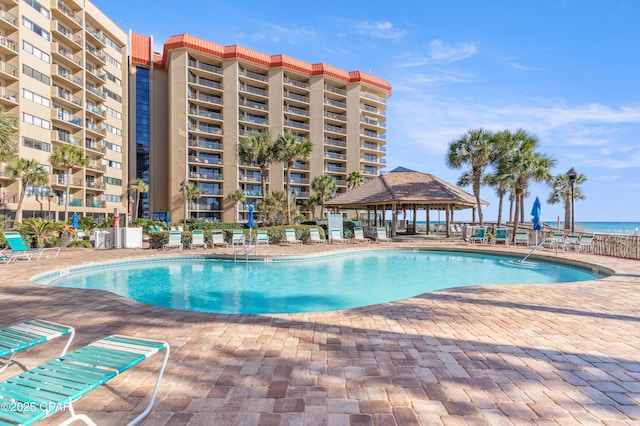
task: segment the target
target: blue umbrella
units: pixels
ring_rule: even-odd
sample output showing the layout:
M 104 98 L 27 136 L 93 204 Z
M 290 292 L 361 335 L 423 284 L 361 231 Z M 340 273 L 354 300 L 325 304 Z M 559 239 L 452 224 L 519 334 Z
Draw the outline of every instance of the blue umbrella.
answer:
M 538 197 L 536 197 L 533 206 L 531 213 L 532 217 L 533 229 L 534 230 L 538 231 L 542 229 L 541 222 L 540 223 L 541 209 L 541 205 Z
M 255 227 L 255 224 L 253 216 L 254 207 L 253 205 L 249 205 L 248 207 L 249 213 L 248 221 L 247 223 L 247 227 L 251 229 L 251 228 Z
M 72 220 L 72 226 L 75 230 L 76 229 L 79 227 L 79 220 L 78 213 L 76 212 L 74 212 Z
M 167 229 L 169 229 L 171 228 L 171 224 L 170 213 L 171 212 L 167 211 L 165 220 L 166 220 Z

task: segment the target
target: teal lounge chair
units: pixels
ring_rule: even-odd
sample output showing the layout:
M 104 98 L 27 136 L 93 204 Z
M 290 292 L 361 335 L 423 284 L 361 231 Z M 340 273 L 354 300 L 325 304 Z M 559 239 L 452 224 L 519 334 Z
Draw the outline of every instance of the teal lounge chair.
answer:
M 203 231 L 193 231 L 192 234 L 192 240 L 190 244 L 190 249 L 192 249 L 199 246 L 204 248 L 205 250 L 207 247 L 207 243 L 205 242 L 204 233 Z
M 370 239 L 365 237 L 364 235 L 364 231 L 362 227 L 354 227 L 354 237 L 352 240 L 357 243 L 370 243 Z
M 515 230 L 514 241 L 514 245 L 517 246 L 518 244 L 522 244 L 527 247 L 529 246 L 529 232 L 525 230 L 517 230 L 516 232 Z
M 163 246 L 163 250 L 166 250 L 168 248 L 172 248 L 176 247 L 180 249 L 181 251 L 184 247 L 182 241 L 182 232 L 178 231 L 170 231 L 169 234 L 169 238 L 168 243 L 164 244 Z
M 224 235 L 222 230 L 213 230 L 212 233 L 212 247 L 218 246 L 222 246 L 226 247 L 228 245 L 227 244 L 224 240 Z
M 495 235 L 493 241 L 493 245 L 497 244 L 498 243 L 503 243 L 508 246 L 508 231 L 506 227 L 502 227 L 497 227 L 495 231 Z
M 393 240 L 387 236 L 387 232 L 385 227 L 377 227 L 376 230 L 376 242 L 392 242 Z
M 286 244 L 302 244 L 302 240 L 297 239 L 295 232 L 295 230 L 293 229 L 287 228 L 289 229 L 285 229 L 285 231 L 286 241 L 285 239 Z
M 126 336 L 113 335 L 102 339 L 0 383 L 0 401 L 11 402 L 12 410 L 0 410 L 0 424 L 11 424 L 30 425 L 46 418 L 59 411 L 68 411 L 72 417 L 61 424 L 70 424 L 76 421 L 82 421 L 86 424 L 94 424 L 87 415 L 76 413 L 72 404 L 86 394 L 155 354 L 165 350 L 165 355 L 150 400 L 144 411 L 128 424 L 136 424 L 151 411 L 168 359 L 170 348 L 166 342 Z
M 0 365 L 0 372 L 4 371 L 11 363 L 14 357 L 18 352 L 45 342 L 67 335 L 69 336 L 67 343 L 62 351 L 61 356 L 65 354 L 75 334 L 74 328 L 72 327 L 48 321 L 36 319 L 24 322 L 0 329 L 0 358 L 4 359 Z
M 50 253 L 55 253 L 54 258 L 57 258 L 61 247 L 43 248 L 28 248 L 21 236 L 18 232 L 5 232 L 4 235 L 13 255 L 26 255 L 25 257 L 31 260 L 35 257 L 38 261 L 44 253 L 48 259 Z
M 486 231 L 486 227 L 485 227 L 480 226 L 475 228 L 473 235 L 469 238 L 469 242 L 473 244 L 473 243 L 478 242 L 482 244 L 486 244 L 487 240 Z
M 330 242 L 333 243 L 348 243 L 348 240 L 344 239 L 342 235 L 342 232 L 338 229 L 332 229 L 330 232 Z
M 313 244 L 326 244 L 326 240 L 320 236 L 319 230 L 316 228 L 312 228 L 309 230 L 310 236 L 310 237 L 309 241 Z
M 262 244 L 267 245 L 269 245 L 269 236 L 267 231 L 263 230 L 258 230 L 257 233 L 256 244 L 258 245 Z
M 232 244 L 233 246 L 240 245 L 244 245 L 245 243 L 245 239 L 244 232 L 241 230 L 233 230 L 232 235 Z

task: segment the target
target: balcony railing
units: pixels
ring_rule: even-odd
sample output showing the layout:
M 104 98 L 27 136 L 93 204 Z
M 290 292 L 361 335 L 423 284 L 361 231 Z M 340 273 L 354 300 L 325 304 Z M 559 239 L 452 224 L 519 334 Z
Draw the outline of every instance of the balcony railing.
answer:
M 285 112 L 287 112 L 305 116 L 309 116 L 310 114 L 308 110 L 300 108 L 289 106 L 285 106 L 284 111 Z
M 325 125 L 325 129 L 326 131 L 330 131 L 336 133 L 345 134 L 347 133 L 346 129 L 340 127 L 329 125 Z
M 301 95 L 293 92 L 285 91 L 284 92 L 284 97 L 306 103 L 309 103 L 310 99 L 308 96 Z
M 220 67 L 205 63 L 189 60 L 189 66 L 207 71 L 218 74 L 222 74 L 222 68 Z
M 222 104 L 222 101 L 220 97 L 210 95 L 203 93 L 189 93 L 188 98 L 216 104 Z
M 332 146 L 345 147 L 347 146 L 347 142 L 345 141 L 337 140 L 329 138 L 325 138 L 324 144 Z
M 264 125 L 269 125 L 269 121 L 265 118 L 248 115 L 242 115 L 239 117 L 240 121 L 257 124 Z
M 15 41 L 4 36 L 0 36 L 0 46 L 3 46 L 15 52 L 17 52 L 17 44 Z
M 269 107 L 268 108 L 268 104 L 256 102 L 244 99 L 239 99 L 239 105 L 261 110 L 268 111 Z
M 81 17 L 65 5 L 62 1 L 58 1 L 57 4 L 57 9 L 67 16 L 76 23 L 81 26 L 82 26 L 82 21 Z
M 8 100 L 12 102 L 17 102 L 17 92 L 14 91 L 6 88 L 7 87 L 0 87 L 0 97 L 4 99 Z
M 346 173 L 347 168 L 337 166 L 329 165 L 325 165 L 324 170 L 328 172 L 341 173 Z
M 339 114 L 328 111 L 325 111 L 324 116 L 327 118 L 336 120 L 341 121 L 347 121 L 347 119 L 346 115 L 342 114 Z
M 383 98 L 371 93 L 363 91 L 360 92 L 361 97 L 369 99 L 382 103 L 386 103 L 386 99 Z
M 286 119 L 285 118 L 284 123 L 285 126 L 294 127 L 296 128 L 308 130 L 311 126 L 307 123 L 293 120 Z
M 222 181 L 223 179 L 223 175 L 221 174 L 210 173 L 200 172 L 189 172 L 189 177 L 193 179 L 202 179 L 211 180 Z
M 329 98 L 325 98 L 324 101 L 325 104 L 341 108 L 346 109 L 346 103 Z
M 222 129 L 218 127 L 210 127 L 201 125 L 199 126 L 191 124 L 187 127 L 189 131 L 196 131 L 209 134 L 222 134 Z
M 309 83 L 308 83 L 285 77 L 283 80 L 284 83 L 290 85 L 304 89 L 308 90 L 310 87 Z
M 268 76 L 254 72 L 247 70 L 239 70 L 239 75 L 251 78 L 252 79 L 261 81 L 266 82 L 268 81 Z
M 199 140 L 189 140 L 188 145 L 191 147 L 197 147 L 207 149 L 223 150 L 223 144 L 219 142 L 214 142 Z
M 344 96 L 346 96 L 346 90 L 335 87 L 329 85 L 325 85 L 324 88 L 326 91 L 338 94 Z
M 246 84 L 241 83 L 240 85 L 239 83 L 239 90 L 263 96 L 268 96 L 268 91 L 265 89 L 260 88 Z
M 18 77 L 18 71 L 16 67 L 7 63 L 3 61 L 4 62 L 0 62 L 0 72 L 5 73 L 3 74 L 9 75 L 14 77 Z
M 86 188 L 100 190 L 104 190 L 105 188 L 105 184 L 102 182 L 90 181 L 86 181 Z
M 329 152 L 325 152 L 324 155 L 327 158 L 335 159 L 340 160 L 346 161 L 346 155 L 337 153 Z
M 210 111 L 205 110 L 201 109 L 192 108 L 189 110 L 189 114 L 214 119 L 222 120 L 223 116 L 220 112 Z
M 95 208 L 105 208 L 106 206 L 106 202 L 102 201 L 92 200 L 86 200 L 86 207 Z

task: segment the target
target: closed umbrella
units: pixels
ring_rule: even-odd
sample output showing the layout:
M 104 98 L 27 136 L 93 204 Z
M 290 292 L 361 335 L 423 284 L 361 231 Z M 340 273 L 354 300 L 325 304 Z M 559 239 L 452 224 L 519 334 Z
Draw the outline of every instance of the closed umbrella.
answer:
M 171 224 L 170 213 L 168 210 L 166 213 L 165 222 L 166 220 L 167 229 L 171 229 Z
M 78 213 L 76 212 L 74 212 L 72 219 L 72 226 L 75 230 L 76 229 L 79 227 L 79 220 Z
M 533 228 L 536 232 L 536 246 L 538 241 L 538 231 L 542 229 L 540 218 L 541 216 L 541 204 L 539 199 L 536 195 L 536 198 L 533 204 L 532 211 L 531 210 Z
M 250 242 L 251 244 L 252 236 L 252 228 L 255 227 L 255 224 L 253 216 L 254 206 L 249 204 L 248 208 L 249 214 L 248 219 L 247 226 L 250 230 L 249 244 Z

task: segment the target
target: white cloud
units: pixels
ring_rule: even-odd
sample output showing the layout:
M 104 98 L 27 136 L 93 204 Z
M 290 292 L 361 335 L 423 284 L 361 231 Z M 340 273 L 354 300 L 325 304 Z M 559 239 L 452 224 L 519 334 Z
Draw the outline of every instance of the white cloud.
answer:
M 358 33 L 370 36 L 374 38 L 385 39 L 398 40 L 405 36 L 406 31 L 401 29 L 396 29 L 392 23 L 387 21 L 381 22 L 371 22 L 365 21 L 354 25 Z
M 441 40 L 433 40 L 429 45 L 428 53 L 431 60 L 441 63 L 451 63 L 474 55 L 477 51 L 477 47 L 475 43 L 461 43 L 455 46 L 446 43 Z

